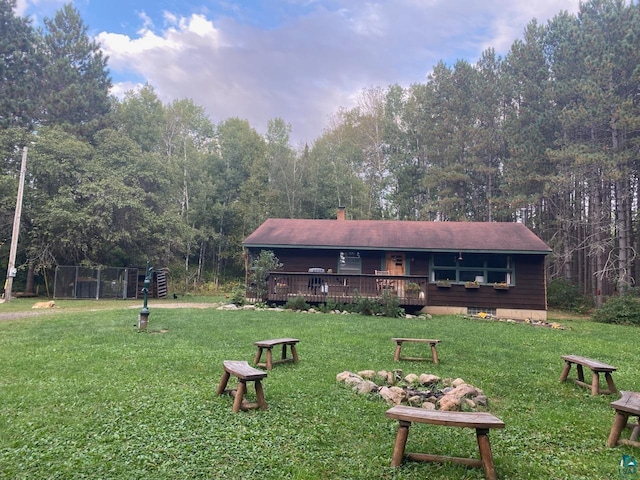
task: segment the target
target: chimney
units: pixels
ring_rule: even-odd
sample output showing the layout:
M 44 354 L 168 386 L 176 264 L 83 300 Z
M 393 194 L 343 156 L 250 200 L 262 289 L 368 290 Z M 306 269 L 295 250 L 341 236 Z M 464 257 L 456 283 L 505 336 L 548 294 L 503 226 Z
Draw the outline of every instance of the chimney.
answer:
M 346 220 L 346 211 L 344 206 L 339 206 L 337 212 L 337 219 L 338 221 L 342 221 Z

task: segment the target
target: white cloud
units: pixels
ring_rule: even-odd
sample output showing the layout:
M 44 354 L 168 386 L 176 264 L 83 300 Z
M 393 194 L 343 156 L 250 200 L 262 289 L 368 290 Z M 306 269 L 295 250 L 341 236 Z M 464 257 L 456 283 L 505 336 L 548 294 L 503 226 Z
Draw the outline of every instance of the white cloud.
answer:
M 351 107 L 357 93 L 364 88 L 422 82 L 439 59 L 451 63 L 460 57 L 474 63 L 485 48 L 492 47 L 504 55 L 515 38 L 520 37 L 527 23 L 535 17 L 543 23 L 562 9 L 577 10 L 578 0 L 487 0 L 483 2 L 453 2 L 449 0 L 407 0 L 356 2 L 349 0 L 315 1 L 305 15 L 288 17 L 277 26 L 263 29 L 226 17 L 211 19 L 202 14 L 186 16 L 164 11 L 164 30 L 153 30 L 149 18 L 141 15 L 144 25 L 136 38 L 114 33 L 102 32 L 97 38 L 110 58 L 110 68 L 117 74 L 130 71 L 149 82 L 164 101 L 187 97 L 205 108 L 215 123 L 234 116 L 246 119 L 260 132 L 265 132 L 268 120 L 279 117 L 291 124 L 293 141 L 314 141 L 328 123 L 329 116 L 341 107 Z

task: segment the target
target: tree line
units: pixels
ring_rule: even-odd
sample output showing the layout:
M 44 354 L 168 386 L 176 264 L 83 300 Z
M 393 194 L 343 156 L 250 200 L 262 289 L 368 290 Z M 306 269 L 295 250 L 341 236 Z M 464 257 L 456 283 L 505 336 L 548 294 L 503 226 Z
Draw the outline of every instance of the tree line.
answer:
M 261 135 L 245 120 L 233 117 L 214 125 L 203 108 L 184 98 L 163 104 L 149 84 L 118 99 L 111 96 L 108 60 L 88 34 L 78 11 L 66 4 L 39 29 L 14 14 L 15 0 L 0 0 L 0 150 L 3 174 L 0 183 L 0 253 L 8 252 L 22 148 L 27 145 L 29 153 L 18 264 L 25 273 L 41 275 L 57 265 L 130 266 L 147 262 L 167 267 L 186 286 L 239 279 L 245 271 L 240 242 L 268 217 L 334 218 L 338 204 L 346 207 L 350 218 L 449 221 L 522 221 L 552 247 L 547 277 L 571 280 L 599 304 L 604 296 L 630 289 L 638 275 L 638 157 L 640 118 L 640 5 L 622 0 L 592 0 L 582 3 L 576 15 L 561 11 L 544 25 L 532 20 L 502 58 L 490 47 L 474 62 L 438 63 L 424 83 L 363 89 L 355 107 L 337 110 L 323 133 L 310 145 L 291 146 L 291 126 L 278 117 L 269 122 L 266 133 Z

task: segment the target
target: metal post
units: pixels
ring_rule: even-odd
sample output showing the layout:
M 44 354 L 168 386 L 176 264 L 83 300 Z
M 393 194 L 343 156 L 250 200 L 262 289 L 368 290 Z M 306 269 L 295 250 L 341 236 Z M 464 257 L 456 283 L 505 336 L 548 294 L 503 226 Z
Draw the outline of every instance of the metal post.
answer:
M 146 274 L 142 290 L 143 296 L 143 307 L 139 314 L 138 331 L 145 331 L 147 328 L 149 313 L 149 309 L 147 305 L 149 288 L 151 283 L 150 276 L 153 268 L 149 266 L 149 262 L 147 262 Z
M 11 301 L 12 295 L 13 279 L 17 272 L 15 266 L 15 262 L 20 225 L 24 185 L 26 169 L 27 153 L 28 150 L 26 146 L 23 149 L 20 174 L 18 191 L 15 210 L 12 235 L 7 273 L 7 278 L 5 284 L 5 299 L 7 302 Z

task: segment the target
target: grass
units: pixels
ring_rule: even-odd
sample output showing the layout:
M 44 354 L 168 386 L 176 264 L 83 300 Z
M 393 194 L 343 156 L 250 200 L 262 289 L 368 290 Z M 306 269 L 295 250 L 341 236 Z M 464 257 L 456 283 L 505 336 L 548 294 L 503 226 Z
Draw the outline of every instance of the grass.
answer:
M 431 373 L 444 377 L 460 377 L 484 391 L 491 401 L 488 410 L 506 423 L 506 428 L 489 434 L 500 479 L 614 479 L 622 453 L 636 454 L 631 447 L 605 447 L 614 414 L 609 405 L 618 396 L 591 396 L 589 391 L 570 382 L 559 384 L 563 353 L 589 356 L 619 367 L 613 377 L 619 389 L 640 391 L 637 357 L 640 329 L 593 323 L 582 319 L 561 321 L 569 328 L 563 330 L 445 316 L 426 320 L 319 314 L 155 308 L 150 300 L 149 333 L 136 333 L 137 311 L 125 303 L 86 310 L 80 303 L 61 304 L 61 313 L 0 321 L 0 478 L 23 479 L 67 478 L 156 479 L 178 478 L 237 479 L 482 479 L 483 471 L 458 465 L 406 462 L 398 469 L 389 466 L 398 423 L 384 417 L 388 406 L 377 398 L 358 395 L 335 380 L 337 372 L 402 368 L 405 373 Z M 215 394 L 223 359 L 253 360 L 256 339 L 298 337 L 299 364 L 276 365 L 263 383 L 269 410 L 231 413 L 232 398 Z M 478 456 L 473 431 L 416 424 L 409 435 L 407 451 L 474 457 Z M 438 351 L 441 362 L 392 362 L 395 337 L 442 338 Z M 402 348 L 407 356 L 421 346 L 409 344 Z

